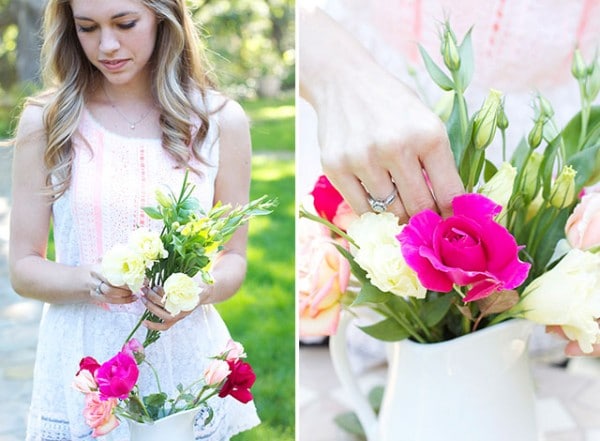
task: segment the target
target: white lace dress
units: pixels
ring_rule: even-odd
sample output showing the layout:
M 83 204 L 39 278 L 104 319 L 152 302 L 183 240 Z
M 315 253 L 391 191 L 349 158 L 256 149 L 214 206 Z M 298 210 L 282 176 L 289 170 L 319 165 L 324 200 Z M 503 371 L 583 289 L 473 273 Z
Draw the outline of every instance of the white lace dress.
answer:
M 139 207 L 154 205 L 154 188 L 164 183 L 177 192 L 183 180 L 183 170 L 174 168 L 175 163 L 162 147 L 160 140 L 123 137 L 106 130 L 85 109 L 73 145 L 76 152 L 71 189 L 53 205 L 54 229 L 57 261 L 69 266 L 99 262 L 103 254 L 115 244 L 126 242 L 129 233 L 139 226 L 161 227 L 149 220 Z M 82 414 L 85 396 L 71 387 L 81 357 L 91 355 L 102 363 L 116 354 L 144 309 L 139 301 L 131 305 L 115 306 L 105 309 L 91 304 L 47 305 L 41 322 L 27 437 L 28 441 L 92 440 L 91 429 L 85 424 Z M 209 357 L 218 353 L 230 337 L 226 326 L 213 305 L 203 306 L 162 334 L 161 338 L 147 349 L 147 355 L 159 373 L 162 389 L 172 397 L 178 383 L 189 384 L 201 378 Z M 223 399 L 215 397 L 209 400 L 216 416 L 206 428 L 196 421 L 196 439 L 221 441 L 259 424 L 254 403 L 242 404 L 230 397 Z M 217 121 L 214 117 L 203 151 L 210 165 L 193 164 L 203 170 L 203 178 L 194 177 L 195 195 L 206 209 L 212 206 L 219 153 Z M 155 391 L 155 381 L 145 366 L 140 373 L 140 385 L 143 394 Z M 124 421 L 118 428 L 99 440 L 122 441 L 129 440 L 127 425 Z M 144 328 L 135 335 L 140 340 L 144 340 Z

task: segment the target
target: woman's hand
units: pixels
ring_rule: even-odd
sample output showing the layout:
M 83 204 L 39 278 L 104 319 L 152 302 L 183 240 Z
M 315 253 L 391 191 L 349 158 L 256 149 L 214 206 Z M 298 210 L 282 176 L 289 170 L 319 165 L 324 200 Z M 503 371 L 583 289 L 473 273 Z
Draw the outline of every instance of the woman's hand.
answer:
M 154 322 L 147 320 L 142 323 L 150 330 L 165 331 L 184 318 L 191 314 L 194 310 L 188 311 L 182 311 L 175 315 L 173 315 L 165 309 L 163 302 L 164 292 L 163 288 L 160 285 L 152 288 L 148 287 L 143 287 L 142 290 L 143 295 L 142 300 L 148 310 L 162 320 L 162 323 Z M 198 304 L 202 304 L 202 300 L 200 300 Z
M 590 353 L 586 353 L 582 352 L 577 342 L 569 340 L 565 347 L 564 351 L 565 355 L 570 356 L 581 356 L 596 357 L 600 356 L 600 344 L 593 345 L 593 351 Z M 559 336 L 567 340 L 568 339 L 560 326 L 546 326 L 546 332 L 554 334 Z
M 300 93 L 315 109 L 318 121 L 318 134 L 323 171 L 356 213 L 385 210 L 395 213 L 403 223 L 411 216 L 428 208 L 447 216 L 451 214 L 451 200 L 465 191 L 456 168 L 445 127 L 440 119 L 417 97 L 413 91 L 381 67 L 353 37 L 319 9 L 300 7 L 300 19 L 303 30 L 299 38 L 300 66 Z
M 90 272 L 91 278 L 88 286 L 92 302 L 99 304 L 103 304 L 107 303 L 112 304 L 126 304 L 135 302 L 138 298 L 127 286 L 112 286 L 102 275 L 97 264 L 91 267 Z

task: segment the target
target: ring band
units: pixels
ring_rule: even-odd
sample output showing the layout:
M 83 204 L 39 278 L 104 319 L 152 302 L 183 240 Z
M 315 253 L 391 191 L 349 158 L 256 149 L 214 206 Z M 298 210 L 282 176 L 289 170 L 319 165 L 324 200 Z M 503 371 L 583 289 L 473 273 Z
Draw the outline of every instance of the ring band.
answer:
M 101 288 L 103 283 L 105 282 L 101 281 L 100 282 L 97 286 L 96 285 L 95 292 L 100 295 L 104 295 Z
M 384 199 L 379 199 L 373 198 L 369 193 L 367 199 L 370 206 L 374 213 L 382 213 L 386 211 L 388 207 L 392 204 L 395 199 L 398 191 L 394 189 L 391 194 Z

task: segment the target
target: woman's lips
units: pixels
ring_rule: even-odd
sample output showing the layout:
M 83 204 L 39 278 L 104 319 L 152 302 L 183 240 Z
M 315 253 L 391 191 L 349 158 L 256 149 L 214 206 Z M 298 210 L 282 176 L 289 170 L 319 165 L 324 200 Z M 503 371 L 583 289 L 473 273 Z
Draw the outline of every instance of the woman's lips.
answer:
M 117 71 L 123 68 L 128 61 L 127 59 L 120 59 L 118 60 L 102 60 L 101 63 L 107 70 L 112 71 Z

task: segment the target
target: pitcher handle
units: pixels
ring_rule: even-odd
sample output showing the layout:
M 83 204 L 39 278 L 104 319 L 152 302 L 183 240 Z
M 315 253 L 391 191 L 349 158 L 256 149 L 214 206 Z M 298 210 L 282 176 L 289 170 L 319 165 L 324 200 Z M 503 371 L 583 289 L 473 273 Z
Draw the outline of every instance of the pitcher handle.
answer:
M 377 417 L 368 400 L 361 390 L 350 365 L 347 348 L 347 330 L 349 325 L 353 318 L 351 314 L 345 311 L 342 311 L 338 327 L 337 333 L 331 336 L 329 344 L 330 356 L 337 376 L 352 405 L 365 432 L 368 441 L 378 441 L 378 424 Z

